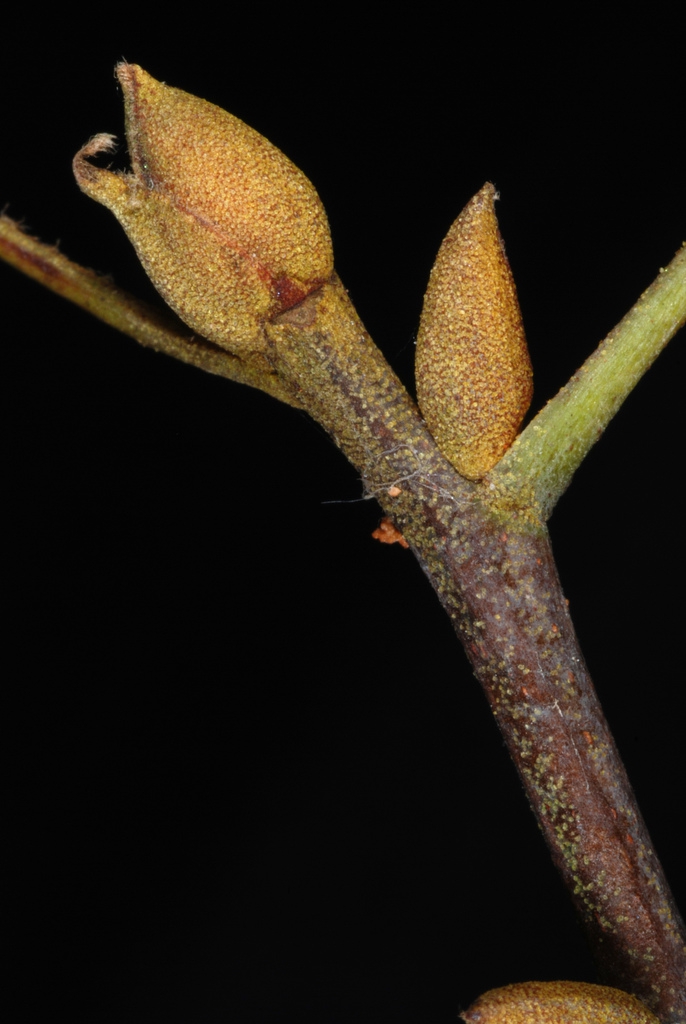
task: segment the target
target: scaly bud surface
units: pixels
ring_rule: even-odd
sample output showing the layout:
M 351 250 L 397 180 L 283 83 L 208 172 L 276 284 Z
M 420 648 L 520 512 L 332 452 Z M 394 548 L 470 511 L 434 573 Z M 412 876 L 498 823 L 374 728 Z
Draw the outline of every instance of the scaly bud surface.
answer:
M 114 172 L 91 164 L 90 157 L 113 148 L 113 136 L 97 135 L 75 157 L 74 170 L 80 189 L 112 210 L 128 234 L 148 275 L 164 299 L 193 330 L 238 356 L 250 356 L 266 350 L 263 323 L 294 306 L 329 279 L 333 271 L 332 248 L 325 211 L 311 183 L 275 146 L 237 118 L 206 101 L 159 82 L 135 65 L 120 64 L 116 70 L 125 98 L 126 130 L 132 173 Z
M 479 998 L 460 1017 L 469 1024 L 538 1024 L 659 1024 L 658 1020 L 636 997 L 615 988 L 580 982 L 531 982 L 511 985 L 489 991 Z
M 425 296 L 416 349 L 416 377 L 419 407 L 440 449 L 464 477 L 481 479 L 499 460 L 515 438 L 533 395 L 532 371 L 514 283 L 498 228 L 494 207 L 497 192 L 489 182 L 471 200 L 453 224 L 438 253 Z

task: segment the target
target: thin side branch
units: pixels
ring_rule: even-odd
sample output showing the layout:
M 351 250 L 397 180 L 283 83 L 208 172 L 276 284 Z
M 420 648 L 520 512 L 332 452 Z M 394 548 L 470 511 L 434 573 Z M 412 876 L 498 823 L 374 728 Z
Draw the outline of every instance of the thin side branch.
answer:
M 49 289 L 145 346 L 167 354 L 179 360 L 214 374 L 261 389 L 280 400 L 296 406 L 295 400 L 287 395 L 274 375 L 264 371 L 263 366 L 241 360 L 201 337 L 192 334 L 182 322 L 167 310 L 161 310 L 135 298 L 114 284 L 112 280 L 71 261 L 57 249 L 27 235 L 15 221 L 5 215 L 0 215 L 0 258 Z
M 571 379 L 525 429 L 491 474 L 491 481 L 503 486 L 518 503 L 537 509 L 544 520 L 548 518 L 558 500 L 567 488 L 576 470 L 627 397 L 669 341 L 686 322 L 686 246 L 683 246 L 668 266 L 660 271 L 658 276 L 633 307 Z

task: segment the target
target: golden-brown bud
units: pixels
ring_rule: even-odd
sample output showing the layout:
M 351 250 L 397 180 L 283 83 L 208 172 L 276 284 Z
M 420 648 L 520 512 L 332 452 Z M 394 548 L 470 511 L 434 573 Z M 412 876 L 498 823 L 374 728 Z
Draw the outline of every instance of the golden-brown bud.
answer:
M 618 989 L 580 982 L 530 982 L 511 985 L 489 991 L 477 999 L 468 1010 L 461 1014 L 462 1019 L 470 1024 L 540 1024 L 659 1024 L 658 1019 L 635 997 Z
M 419 407 L 440 449 L 463 476 L 474 479 L 484 476 L 499 460 L 515 438 L 533 395 L 532 372 L 514 283 L 498 228 L 494 207 L 496 191 L 489 182 L 471 200 L 453 224 L 438 252 L 425 297 L 416 346 L 416 378 Z
M 206 101 L 159 82 L 135 65 L 120 64 L 116 71 L 124 93 L 127 137 L 133 172 L 121 174 L 94 166 L 88 158 L 113 147 L 113 137 L 99 134 L 78 153 L 73 163 L 76 179 L 83 192 L 111 209 L 126 231 L 148 275 L 164 299 L 193 330 L 242 357 L 265 349 L 263 322 L 293 306 L 331 277 L 334 268 L 327 218 L 312 184 L 277 148 L 237 118 Z

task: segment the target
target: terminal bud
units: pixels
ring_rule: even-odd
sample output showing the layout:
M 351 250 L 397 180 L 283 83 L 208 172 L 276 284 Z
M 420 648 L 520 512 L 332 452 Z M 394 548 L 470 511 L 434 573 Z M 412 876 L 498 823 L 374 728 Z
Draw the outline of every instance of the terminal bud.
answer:
M 131 173 L 115 172 L 92 164 L 91 157 L 113 148 L 113 136 L 97 135 L 74 158 L 74 170 L 78 184 L 86 194 L 108 207 L 122 224 L 152 282 L 168 304 L 194 331 L 242 358 L 264 351 L 267 344 L 263 329 L 265 322 L 293 307 L 331 278 L 333 270 L 332 248 L 325 211 L 311 183 L 276 147 L 239 119 L 208 102 L 155 80 L 138 66 L 123 63 L 116 70 L 123 90 Z

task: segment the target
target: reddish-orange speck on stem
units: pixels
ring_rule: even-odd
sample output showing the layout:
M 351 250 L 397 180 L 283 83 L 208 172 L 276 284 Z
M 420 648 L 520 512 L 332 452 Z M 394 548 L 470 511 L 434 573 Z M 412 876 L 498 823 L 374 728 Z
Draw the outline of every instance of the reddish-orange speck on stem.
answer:
M 398 543 L 404 548 L 409 548 L 409 545 L 401 533 L 389 519 L 386 517 L 381 520 L 378 528 L 372 533 L 372 537 L 385 544 L 391 544 Z

